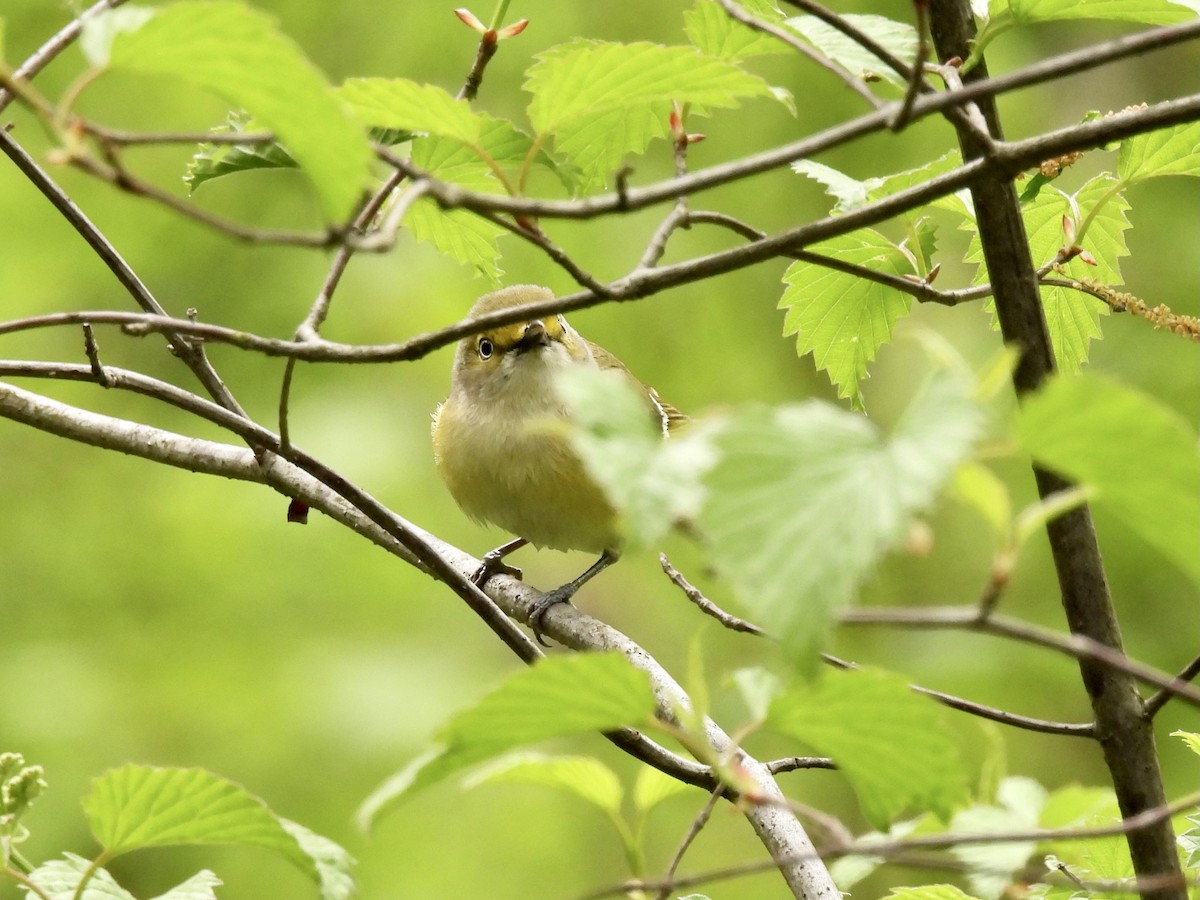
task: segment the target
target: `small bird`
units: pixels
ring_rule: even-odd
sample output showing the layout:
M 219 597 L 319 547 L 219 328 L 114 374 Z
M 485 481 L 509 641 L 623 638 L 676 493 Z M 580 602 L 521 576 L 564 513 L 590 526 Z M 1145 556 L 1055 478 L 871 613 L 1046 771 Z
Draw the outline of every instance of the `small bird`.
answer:
M 503 563 L 503 557 L 526 544 L 562 550 L 580 550 L 601 554 L 595 563 L 575 579 L 545 594 L 528 620 L 539 642 L 541 618 L 552 605 L 570 600 L 579 587 L 618 559 L 622 546 L 617 513 L 599 485 L 590 476 L 564 430 L 547 425 L 570 418 L 554 384 L 557 374 L 576 365 L 620 371 L 645 394 L 648 411 L 664 434 L 687 418 L 660 400 L 654 390 L 641 384 L 615 356 L 578 334 L 560 314 L 543 318 L 506 325 L 462 340 L 456 347 L 449 397 L 434 412 L 432 435 L 436 466 L 457 504 L 475 521 L 497 525 L 517 537 L 487 553 L 471 580 L 481 586 L 498 570 L 518 574 Z M 517 284 L 482 296 L 469 313 L 470 318 L 554 297 L 549 288 Z

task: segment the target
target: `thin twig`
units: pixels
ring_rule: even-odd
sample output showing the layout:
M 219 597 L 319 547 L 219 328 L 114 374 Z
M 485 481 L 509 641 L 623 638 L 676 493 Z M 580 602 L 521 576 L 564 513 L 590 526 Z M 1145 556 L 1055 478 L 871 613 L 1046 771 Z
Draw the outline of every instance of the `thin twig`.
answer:
M 1053 650 L 1076 659 L 1094 660 L 1110 668 L 1127 674 L 1144 683 L 1160 688 L 1195 706 L 1200 706 L 1200 690 L 1182 680 L 1135 660 L 1083 635 L 1064 634 L 997 614 L 981 620 L 977 607 L 863 608 L 845 610 L 839 619 L 845 625 L 890 625 L 903 628 L 965 630 L 993 634 Z
M 82 324 L 84 339 L 85 352 L 97 384 L 104 388 L 111 388 L 111 383 L 100 361 L 98 345 L 91 325 L 86 322 Z
M 1146 717 L 1153 718 L 1174 695 L 1171 691 L 1164 689 L 1158 691 L 1146 700 L 1144 708 Z M 1181 682 L 1190 682 L 1200 674 L 1200 655 L 1190 662 L 1175 676 L 1175 680 Z
M 721 789 L 717 788 L 710 795 L 705 804 L 691 822 L 688 830 L 673 855 L 661 880 L 665 885 L 669 885 L 673 880 L 684 855 L 709 820 L 722 793 Z M 672 890 L 668 887 L 664 887 L 657 895 L 657 900 L 668 900 Z
M 1131 834 L 1155 826 L 1177 814 L 1200 806 L 1200 793 L 1194 793 L 1176 801 L 1124 819 L 1112 825 L 988 833 L 952 833 L 904 838 L 888 841 L 857 840 L 843 845 L 836 844 L 814 851 L 816 857 L 826 860 L 851 856 L 881 857 L 902 865 L 950 869 L 956 871 L 986 871 L 965 861 L 918 854 L 914 850 L 942 850 L 967 845 L 1072 841 Z M 782 861 L 778 860 L 756 860 L 744 864 L 678 878 L 669 884 L 632 880 L 585 895 L 581 900 L 598 900 L 605 897 L 625 895 L 633 891 L 658 891 L 666 887 L 679 890 L 769 871 Z M 1164 873 L 1160 876 L 1146 876 L 1118 882 L 1085 882 L 1092 890 L 1146 890 L 1153 886 L 1178 885 L 1178 874 Z
M 73 154 L 67 158 L 71 165 L 132 195 L 150 200 L 200 224 L 248 243 L 323 248 L 336 245 L 341 239 L 336 231 L 316 232 L 302 232 L 278 229 L 267 229 L 251 227 L 204 210 L 151 183 L 136 177 L 123 168 L 111 165 L 107 166 L 87 155 Z
M 822 68 L 828 71 L 861 96 L 875 109 L 879 109 L 885 103 L 867 87 L 862 78 L 855 75 L 808 43 L 800 39 L 795 33 L 753 16 L 734 0 L 717 0 L 730 17 L 754 30 L 774 37 Z
M 766 636 L 766 632 L 752 623 L 724 611 L 689 582 L 670 562 L 665 553 L 660 553 L 659 557 L 660 565 L 670 581 L 678 587 L 688 599 L 704 613 L 719 621 L 724 627 L 730 630 L 762 636 Z
M 780 774 L 805 769 L 819 769 L 834 770 L 838 768 L 834 760 L 826 757 L 796 757 L 783 758 L 771 761 L 766 764 L 769 771 L 773 774 Z
M 246 145 L 271 144 L 277 140 L 275 134 L 268 132 L 246 132 L 232 133 L 208 131 L 200 132 L 133 132 L 106 127 L 83 119 L 78 121 L 80 127 L 103 143 L 119 146 L 165 145 L 176 144 L 229 144 Z
M 348 244 L 343 244 L 337 251 L 319 291 L 304 321 L 298 326 L 294 336 L 294 341 L 308 341 L 316 338 L 328 314 L 334 293 L 355 250 Z M 385 203 L 407 175 L 394 170 L 376 192 L 367 201 L 359 211 L 351 226 L 352 233 L 357 234 L 366 231 Z M 291 389 L 297 357 L 288 356 L 281 384 L 278 412 L 279 432 L 282 443 L 286 446 L 290 443 L 289 410 Z
M 928 0 L 912 0 L 916 19 L 915 27 L 918 40 L 916 56 L 910 72 L 904 96 L 899 109 L 896 113 L 889 128 L 894 132 L 900 132 L 909 122 L 913 107 L 919 94 L 925 85 L 923 80 L 925 65 L 929 57 L 928 14 Z
M 86 242 L 139 306 L 151 315 L 166 317 L 164 310 L 145 285 L 116 249 L 61 188 L 4 130 L 0 128 L 0 148 Z M 225 408 L 244 417 L 244 411 L 210 363 L 180 333 L 164 330 L 164 335 L 172 352 L 189 367 L 212 397 Z
M 127 0 L 99 0 L 61 29 L 13 71 L 14 78 L 25 81 L 30 81 L 47 65 L 78 38 L 85 23 L 106 11 L 122 5 Z M 0 89 L 0 111 L 4 110 L 15 98 L 11 92 Z

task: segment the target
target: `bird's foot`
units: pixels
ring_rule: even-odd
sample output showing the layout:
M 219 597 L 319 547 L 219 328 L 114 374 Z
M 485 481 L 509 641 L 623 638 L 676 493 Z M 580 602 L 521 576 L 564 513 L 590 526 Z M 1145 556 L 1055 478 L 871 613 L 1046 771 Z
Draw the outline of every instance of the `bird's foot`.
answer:
M 507 564 L 503 562 L 504 553 L 500 552 L 504 547 L 487 552 L 482 558 L 481 563 L 471 577 L 471 582 L 481 588 L 494 576 L 498 574 L 508 575 L 521 581 L 523 574 L 521 569 Z
M 544 617 L 550 608 L 561 603 L 568 603 L 575 592 L 575 585 L 569 584 L 545 593 L 535 604 L 530 611 L 527 621 L 537 642 L 543 646 L 549 646 L 544 639 L 541 629 Z

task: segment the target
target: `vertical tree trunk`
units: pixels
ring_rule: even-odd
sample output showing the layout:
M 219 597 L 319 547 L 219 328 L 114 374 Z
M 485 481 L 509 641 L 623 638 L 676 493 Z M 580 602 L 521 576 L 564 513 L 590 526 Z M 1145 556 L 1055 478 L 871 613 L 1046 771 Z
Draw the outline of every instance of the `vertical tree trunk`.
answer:
M 1035 389 L 1054 369 L 1053 354 L 1015 187 L 1011 180 L 990 179 L 977 183 L 971 190 L 1003 338 L 1022 351 L 1013 379 L 1018 395 Z M 1123 816 L 1127 817 L 1166 803 L 1152 726 L 1132 678 L 1093 660 L 1080 660 L 1081 676 L 1094 713 L 1097 734 Z M 1122 650 L 1122 641 L 1089 510 L 1084 506 L 1052 521 L 1047 529 L 1069 629 L 1117 650 Z M 1144 897 L 1185 900 L 1186 891 L 1169 819 L 1129 834 L 1128 841 L 1137 875 L 1160 885 L 1144 890 Z M 974 20 L 967 0 L 931 0 L 931 31 L 939 60 L 967 57 L 975 34 Z M 1034 467 L 1039 494 L 1044 497 L 1068 486 L 1067 482 L 1053 473 Z M 994 101 L 988 96 L 978 102 L 993 139 L 1003 137 Z M 970 132 L 959 126 L 959 138 L 965 160 L 978 157 L 985 151 Z M 986 77 L 986 67 L 980 64 L 967 78 Z

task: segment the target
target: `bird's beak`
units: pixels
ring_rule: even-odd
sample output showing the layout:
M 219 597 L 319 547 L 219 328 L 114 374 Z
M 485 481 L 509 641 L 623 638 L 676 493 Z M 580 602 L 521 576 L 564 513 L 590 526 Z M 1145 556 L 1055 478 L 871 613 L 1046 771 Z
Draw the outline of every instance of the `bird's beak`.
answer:
M 526 325 L 524 333 L 515 346 L 520 354 L 534 349 L 548 347 L 551 341 L 541 320 L 536 320 Z

